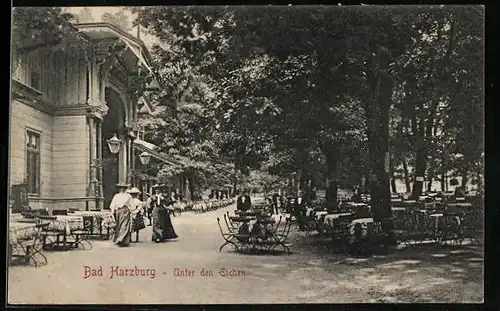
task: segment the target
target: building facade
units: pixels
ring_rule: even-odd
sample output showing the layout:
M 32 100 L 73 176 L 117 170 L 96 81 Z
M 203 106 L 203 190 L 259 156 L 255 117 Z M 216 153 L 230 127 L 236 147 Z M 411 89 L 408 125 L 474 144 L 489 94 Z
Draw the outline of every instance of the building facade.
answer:
M 142 70 L 150 70 L 151 57 L 143 42 L 112 25 L 106 23 L 76 24 L 75 26 L 86 43 L 84 48 L 73 47 L 66 50 L 55 50 L 48 44 L 24 49 L 19 52 L 18 62 L 13 66 L 10 128 L 9 185 L 22 184 L 26 185 L 31 208 L 57 208 L 102 209 L 114 194 L 116 182 L 131 182 L 131 175 L 135 165 L 134 152 L 134 141 L 137 133 L 136 122 L 138 111 L 143 106 L 129 92 L 129 81 Z M 121 142 L 118 154 L 111 152 L 106 141 L 115 135 Z

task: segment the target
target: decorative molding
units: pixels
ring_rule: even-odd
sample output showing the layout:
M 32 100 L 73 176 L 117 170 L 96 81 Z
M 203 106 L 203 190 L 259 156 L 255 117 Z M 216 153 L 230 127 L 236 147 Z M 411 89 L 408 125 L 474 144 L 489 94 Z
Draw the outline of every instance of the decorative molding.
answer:
M 13 100 L 26 105 L 34 109 L 47 114 L 51 116 L 81 116 L 88 115 L 89 111 L 89 105 L 85 104 L 68 106 L 54 106 L 42 101 L 35 101 L 24 98 L 14 96 Z
M 53 107 L 53 110 L 51 114 L 53 116 L 82 116 L 87 115 L 89 106 L 85 104 L 85 105 L 72 106 L 62 107 Z
M 35 101 L 25 98 L 21 97 L 13 96 L 13 100 L 26 105 L 32 108 L 41 112 L 52 116 L 54 111 L 54 107 L 41 101 Z
M 101 65 L 105 63 L 113 53 L 115 49 L 116 46 L 118 45 L 119 41 L 118 39 L 104 39 L 106 40 L 101 40 L 96 42 L 92 44 L 92 56 L 96 61 L 97 65 Z
M 94 201 L 97 199 L 96 198 L 100 199 L 102 198 L 90 196 L 88 197 L 76 197 L 72 198 L 46 197 L 38 197 L 29 195 L 29 200 L 34 203 L 47 203 L 68 202 L 79 202 Z
M 12 80 L 12 89 L 13 93 L 23 96 L 39 99 L 40 98 L 45 94 L 36 89 L 31 87 L 24 83 L 14 78 Z

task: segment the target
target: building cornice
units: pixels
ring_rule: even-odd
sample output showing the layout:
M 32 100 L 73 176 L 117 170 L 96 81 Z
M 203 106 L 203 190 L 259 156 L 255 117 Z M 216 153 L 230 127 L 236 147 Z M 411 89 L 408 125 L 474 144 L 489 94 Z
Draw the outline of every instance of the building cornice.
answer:
M 23 98 L 14 98 L 14 100 L 26 105 L 34 109 L 49 115 L 52 116 L 81 116 L 89 114 L 89 109 L 92 109 L 93 107 L 86 104 L 67 106 L 56 107 L 42 102 L 34 102 L 30 100 Z
M 97 197 L 78 197 L 70 198 L 50 197 L 42 197 L 28 195 L 28 199 L 34 203 L 45 203 L 66 202 L 76 202 L 95 201 L 96 199 L 102 199 L 104 198 Z

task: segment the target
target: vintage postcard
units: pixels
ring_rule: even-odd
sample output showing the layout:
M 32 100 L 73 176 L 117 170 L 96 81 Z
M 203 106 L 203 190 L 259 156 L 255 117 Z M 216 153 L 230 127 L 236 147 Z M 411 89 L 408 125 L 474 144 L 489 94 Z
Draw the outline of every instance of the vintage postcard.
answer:
M 8 223 L 8 304 L 233 304 L 256 303 L 471 303 L 483 301 L 484 121 L 484 6 L 298 6 L 19 7 L 13 8 L 10 121 Z

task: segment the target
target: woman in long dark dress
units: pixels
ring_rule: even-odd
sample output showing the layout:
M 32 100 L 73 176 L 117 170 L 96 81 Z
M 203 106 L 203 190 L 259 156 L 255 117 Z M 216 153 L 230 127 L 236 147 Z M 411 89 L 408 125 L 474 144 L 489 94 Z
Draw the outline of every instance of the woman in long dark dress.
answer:
M 160 191 L 160 187 L 156 185 L 155 190 L 156 194 L 152 196 L 151 200 L 151 204 L 153 208 L 152 215 L 153 220 L 152 241 L 157 243 L 162 242 L 166 240 L 179 238 L 175 231 L 172 224 L 169 212 L 169 207 L 172 207 L 173 201 L 163 195 Z

